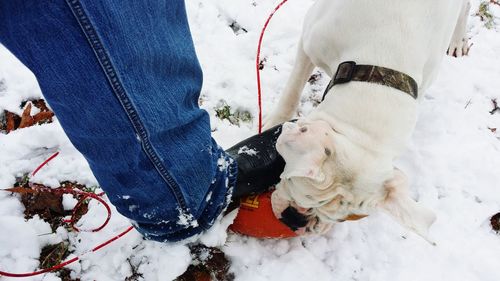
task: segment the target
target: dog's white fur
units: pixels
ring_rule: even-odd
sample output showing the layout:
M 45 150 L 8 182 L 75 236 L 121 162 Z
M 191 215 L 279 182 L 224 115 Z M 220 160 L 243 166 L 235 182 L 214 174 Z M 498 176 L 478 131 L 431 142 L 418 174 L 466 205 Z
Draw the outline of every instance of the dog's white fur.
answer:
M 316 218 L 316 232 L 324 231 L 326 225 L 341 220 L 349 214 L 366 214 L 378 207 L 393 215 L 399 222 L 425 237 L 428 229 L 435 219 L 434 214 L 410 198 L 404 174 L 393 167 L 393 161 L 405 147 L 415 126 L 417 111 L 417 102 L 406 93 L 386 86 L 363 82 L 350 82 L 334 87 L 319 106 L 296 124 L 292 123 L 285 125 L 277 147 L 287 163 L 281 181 L 273 195 L 273 209 L 278 217 L 289 204 L 293 204 L 311 217 Z M 418 83 L 420 98 L 436 77 L 439 65 L 447 49 L 449 54 L 465 55 L 468 45 L 465 35 L 467 18 L 470 7 L 469 0 L 426 0 L 376 1 L 318 0 L 308 12 L 299 44 L 295 65 L 276 109 L 265 121 L 265 129 L 290 120 L 296 111 L 302 90 L 315 66 L 322 68 L 331 77 L 341 62 L 348 61 L 391 68 L 411 76 Z

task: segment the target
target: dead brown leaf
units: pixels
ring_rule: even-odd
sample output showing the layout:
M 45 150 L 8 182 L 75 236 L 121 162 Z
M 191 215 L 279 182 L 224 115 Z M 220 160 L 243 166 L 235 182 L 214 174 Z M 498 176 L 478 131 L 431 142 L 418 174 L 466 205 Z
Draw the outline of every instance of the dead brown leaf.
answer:
M 229 272 L 230 263 L 226 256 L 220 249 L 201 245 L 190 246 L 193 260 L 191 264 L 185 272 L 175 280 L 178 281 L 189 281 L 193 280 L 198 281 L 209 281 L 211 280 L 228 281 L 234 280 L 234 275 Z
M 48 121 L 50 122 L 53 120 L 51 119 L 54 115 L 54 113 L 49 111 L 43 111 L 45 112 L 40 112 L 33 116 L 33 122 L 34 124 L 38 124 L 43 123 Z
M 490 220 L 491 225 L 492 229 L 498 233 L 500 233 L 500 213 L 496 213 L 498 214 L 493 215 Z
M 39 192 L 39 191 L 28 188 L 23 187 L 21 186 L 17 186 L 19 187 L 7 188 L 9 189 L 4 189 L 4 191 L 15 193 L 24 194 L 34 194 Z
M 69 255 L 68 246 L 66 243 L 62 242 L 58 243 L 59 244 L 45 246 L 42 250 L 40 256 L 40 268 L 45 269 L 50 268 L 61 263 L 65 257 L 66 258 Z
M 20 124 L 18 128 L 24 128 L 32 126 L 34 123 L 33 117 L 31 116 L 31 112 L 32 104 L 30 103 L 28 103 L 22 114 Z
M 62 218 L 68 214 L 64 210 L 62 203 L 62 193 L 48 192 L 37 192 L 36 189 L 49 188 L 39 184 L 31 184 L 32 188 L 31 189 L 35 191 L 34 193 L 28 192 L 21 193 L 21 201 L 25 207 L 24 215 L 26 219 L 30 219 L 36 215 L 38 215 L 43 219 L 49 223 L 54 231 L 62 224 Z
M 38 124 L 51 123 L 54 114 L 47 106 L 43 99 L 37 99 L 39 100 L 29 101 L 24 102 L 20 105 L 24 108 L 22 115 L 20 116 L 14 113 L 8 111 L 4 111 L 5 119 L 5 128 L 2 128 L 8 133 L 15 130 L 32 126 Z M 40 109 L 40 112 L 32 116 L 31 114 L 31 110 L 33 106 L 34 106 Z
M 16 124 L 20 122 L 20 117 L 15 114 L 11 112 L 7 111 L 4 111 L 6 120 L 6 127 L 5 129 L 8 134 L 11 131 L 15 130 L 16 126 Z
M 70 252 L 68 246 L 68 244 L 64 242 L 59 242 L 61 243 L 46 246 L 42 249 L 39 260 L 40 262 L 40 268 L 45 269 L 53 267 L 59 264 L 65 260 L 69 256 Z M 80 281 L 80 278 L 74 279 L 71 278 L 71 270 L 66 268 L 62 268 L 54 272 L 58 273 L 58 274 L 62 281 Z
M 61 277 L 61 281 L 81 281 L 81 279 L 80 278 L 72 279 L 71 276 L 71 270 L 70 270 L 66 268 L 62 268 L 57 271 L 59 274 L 60 279 Z
M 33 100 L 32 102 L 34 106 L 40 109 L 40 111 L 45 112 L 46 112 L 50 111 L 45 102 L 43 99 L 39 99 L 37 100 Z

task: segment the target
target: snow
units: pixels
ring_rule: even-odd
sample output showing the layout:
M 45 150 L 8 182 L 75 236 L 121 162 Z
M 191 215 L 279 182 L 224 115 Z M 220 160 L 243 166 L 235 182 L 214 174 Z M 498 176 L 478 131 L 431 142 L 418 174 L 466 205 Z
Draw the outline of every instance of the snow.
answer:
M 217 166 L 218 166 L 220 172 L 222 172 L 226 170 L 230 163 L 229 162 L 225 160 L 225 156 L 223 155 L 221 155 L 217 162 Z
M 429 235 L 438 244 L 434 247 L 413 233 L 404 229 L 383 213 L 373 215 L 363 220 L 335 225 L 331 231 L 322 236 L 281 240 L 262 240 L 225 233 L 225 229 L 232 219 L 228 216 L 198 240 L 211 246 L 220 245 L 232 262 L 231 269 L 237 280 L 406 280 L 450 280 L 479 281 L 498 280 L 498 266 L 500 262 L 500 237 L 491 230 L 488 219 L 500 210 L 500 125 L 500 112 L 491 115 L 491 99 L 500 97 L 500 32 L 483 27 L 478 17 L 473 16 L 479 1 L 474 1 L 469 33 L 474 44 L 468 57 L 459 59 L 445 57 L 439 76 L 421 102 L 419 120 L 411 142 L 396 164 L 409 176 L 413 196 L 436 212 L 438 218 Z M 257 103 L 254 67 L 256 45 L 262 24 L 279 1 L 189 0 L 187 4 L 195 44 L 204 72 L 204 86 L 201 97 L 202 105 L 210 114 L 213 134 L 220 145 L 226 148 L 257 132 Z M 75 233 L 60 227 L 55 234 L 50 234 L 50 226 L 38 217 L 25 221 L 19 197 L 0 191 L 0 270 L 15 272 L 33 271 L 37 268 L 39 252 L 43 246 L 69 239 L 75 255 L 83 255 L 81 262 L 68 266 L 80 280 L 123 280 L 132 274 L 130 264 L 134 265 L 145 280 L 171 280 L 183 273 L 191 261 L 188 247 L 182 243 L 173 244 L 144 241 L 135 230 L 96 253 L 87 253 L 94 247 L 126 229 L 131 224 L 112 207 L 112 217 L 108 226 L 98 233 L 85 232 Z M 84 159 L 73 147 L 57 122 L 19 130 L 6 135 L 0 134 L 0 188 L 11 188 L 16 178 L 32 171 L 56 150 L 61 154 L 40 171 L 32 180 L 54 187 L 67 180 L 93 186 L 98 185 Z M 312 0 L 290 1 L 276 14 L 265 35 L 262 56 L 267 60 L 262 74 L 264 113 L 268 113 L 277 101 L 292 67 L 302 19 Z M 9 53 L 0 46 L 0 80 L 6 83 L 0 87 L 0 109 L 20 113 L 19 103 L 24 100 L 42 97 L 34 76 Z M 323 73 L 316 84 L 305 86 L 299 114 L 307 114 L 320 98 L 329 78 Z M 252 122 L 242 122 L 237 126 L 215 117 L 215 109 L 223 99 L 232 109 L 250 112 L 254 117 Z M 91 200 L 89 211 L 77 225 L 83 229 L 98 227 L 106 217 L 105 208 Z M 22 280 L 60 280 L 55 274 L 47 274 Z M 196 222 L 180 214 L 180 221 L 187 224 Z M 233 21 L 243 28 L 235 32 L 229 26 Z M 500 17 L 500 7 L 493 7 L 495 14 Z M 68 199 L 65 205 L 75 204 Z M 15 279 L 0 277 L 2 281 Z M 495 133 L 488 128 L 499 128 Z
M 246 146 L 241 147 L 238 151 L 238 154 L 246 154 L 252 156 L 254 156 L 258 154 L 258 151 L 254 149 L 251 149 Z
M 0 258 L 2 269 L 7 268 L 11 271 L 16 272 L 22 272 L 30 270 L 38 266 L 38 257 L 41 246 L 37 236 L 36 230 L 29 224 L 24 221 L 23 217 L 4 215 L 0 217 L 0 224 L 2 231 L 0 231 L 0 239 L 2 247 L 0 247 Z M 14 233 L 17 235 L 12 235 Z
M 76 205 L 79 202 L 70 194 L 64 194 L 63 196 L 63 200 L 62 202 L 64 210 L 73 210 Z
M 185 213 L 184 211 L 179 208 L 178 209 L 179 214 L 177 224 L 179 225 L 197 227 L 198 225 L 198 223 L 194 217 L 190 214 Z
M 234 210 L 224 216 L 221 215 L 221 219 L 220 217 L 209 230 L 204 233 L 199 237 L 199 241 L 203 244 L 209 247 L 218 247 L 223 246 L 226 240 L 227 240 L 228 234 L 226 230 L 232 223 L 237 216 L 238 210 Z

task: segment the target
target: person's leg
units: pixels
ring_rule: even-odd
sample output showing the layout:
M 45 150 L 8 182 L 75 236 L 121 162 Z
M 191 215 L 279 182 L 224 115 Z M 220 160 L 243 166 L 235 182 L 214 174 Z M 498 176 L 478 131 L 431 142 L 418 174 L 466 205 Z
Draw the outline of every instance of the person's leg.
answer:
M 87 159 L 96 177 L 119 212 L 132 219 L 137 227 L 147 238 L 162 241 L 175 241 L 198 233 L 210 226 L 228 203 L 228 191 L 235 183 L 236 165 L 217 145 L 210 135 L 209 119 L 206 112 L 198 108 L 198 98 L 202 81 L 202 75 L 195 53 L 182 0 L 116 1 L 73 0 L 41 1 L 0 0 L 0 41 L 34 72 L 46 99 L 56 114 L 67 135 L 75 146 Z

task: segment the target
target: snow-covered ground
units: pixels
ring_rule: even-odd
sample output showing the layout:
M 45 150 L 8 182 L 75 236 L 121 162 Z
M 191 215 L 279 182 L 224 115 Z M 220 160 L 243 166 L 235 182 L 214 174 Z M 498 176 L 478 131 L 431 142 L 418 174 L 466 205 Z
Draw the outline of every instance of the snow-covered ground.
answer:
M 494 29 L 486 29 L 475 13 L 480 5 L 476 0 L 472 8 L 469 34 L 474 45 L 468 57 L 457 59 L 446 56 L 438 79 L 424 97 L 420 109 L 419 121 L 411 142 L 397 164 L 410 176 L 413 196 L 437 212 L 438 219 L 431 229 L 431 236 L 438 246 L 432 246 L 419 237 L 401 227 L 384 214 L 376 214 L 360 221 L 338 224 L 324 236 L 283 240 L 261 240 L 230 234 L 222 248 L 232 262 L 231 269 L 237 280 L 370 280 L 375 281 L 398 280 L 432 280 L 495 281 L 500 279 L 500 237 L 491 230 L 488 219 L 500 210 L 500 112 L 491 115 L 492 99 L 500 97 L 500 32 Z M 187 5 L 195 43 L 205 75 L 201 104 L 211 114 L 214 136 L 224 148 L 256 132 L 257 105 L 254 66 L 256 45 L 262 24 L 279 0 L 188 0 Z M 31 171 L 54 151 L 61 151 L 60 155 L 31 180 L 55 187 L 64 180 L 77 181 L 90 186 L 97 185 L 85 161 L 71 145 L 57 122 L 18 130 L 6 135 L 0 133 L 0 189 L 14 185 L 15 178 Z M 43 246 L 70 239 L 75 255 L 82 254 L 126 228 L 129 222 L 114 211 L 110 225 L 98 233 L 73 233 L 61 228 L 54 234 L 50 234 L 50 226 L 39 218 L 25 221 L 19 197 L 0 191 L 0 271 L 23 272 L 36 270 L 40 250 Z M 96 253 L 85 255 L 80 263 L 70 266 L 74 276 L 86 280 L 123 280 L 132 274 L 130 263 L 138 268 L 144 280 L 171 280 L 184 272 L 191 260 L 188 247 L 181 244 L 164 244 L 143 241 L 138 233 L 133 232 Z M 292 0 L 277 13 L 265 38 L 263 52 L 266 62 L 263 72 L 264 112 L 271 110 L 284 85 L 292 65 L 303 16 L 313 0 Z M 0 45 L 0 79 L 6 86 L 0 86 L 0 111 L 7 110 L 21 114 L 20 104 L 23 100 L 42 97 L 33 75 Z M 302 99 L 301 114 L 308 113 L 319 99 L 328 78 L 324 73 L 316 84 L 307 86 Z M 215 109 L 225 104 L 238 112 L 250 112 L 254 122 L 242 122 L 237 126 L 215 117 Z M 85 228 L 99 225 L 105 215 L 104 209 L 93 201 L 88 214 L 80 222 Z M 202 240 L 213 245 L 225 237 L 220 229 Z M 55 274 L 49 274 L 23 280 L 60 280 Z M 492 10 L 500 17 L 500 7 L 492 5 Z

